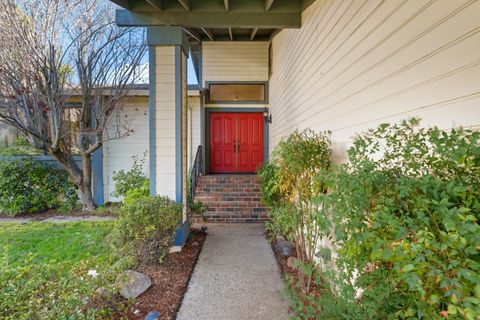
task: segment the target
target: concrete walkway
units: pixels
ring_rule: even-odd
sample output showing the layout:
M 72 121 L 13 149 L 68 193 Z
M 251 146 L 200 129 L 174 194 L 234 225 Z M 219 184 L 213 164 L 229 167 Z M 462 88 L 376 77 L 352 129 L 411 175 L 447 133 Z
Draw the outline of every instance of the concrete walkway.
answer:
M 280 276 L 279 269 L 271 248 L 265 238 L 263 225 L 253 224 L 231 224 L 227 225 L 208 225 L 208 234 L 176 320 L 228 320 L 257 319 L 274 320 L 288 319 L 288 303 L 281 298 L 281 294 L 284 284 Z

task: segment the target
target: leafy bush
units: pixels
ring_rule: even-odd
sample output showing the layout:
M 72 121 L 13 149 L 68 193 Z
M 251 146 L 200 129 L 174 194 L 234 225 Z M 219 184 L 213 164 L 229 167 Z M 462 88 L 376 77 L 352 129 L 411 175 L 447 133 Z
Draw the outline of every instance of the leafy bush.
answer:
M 480 133 L 461 129 L 446 132 L 437 128 L 421 129 L 416 118 L 397 125 L 384 124 L 358 137 L 348 151 L 350 163 L 327 169 L 324 161 L 308 156 L 312 151 L 307 148 L 286 145 L 288 139 L 278 146 L 290 152 L 275 150 L 273 160 L 260 171 L 264 201 L 271 206 L 272 227 L 275 231 L 291 234 L 296 230 L 303 230 L 308 240 L 315 241 L 317 262 L 305 258 L 299 263 L 300 277 L 287 277 L 290 298 L 298 319 L 431 319 L 477 319 L 480 315 L 480 228 L 478 221 L 480 214 Z M 300 273 L 308 275 L 315 290 L 305 291 L 305 279 Z M 311 237 L 308 223 L 314 223 L 317 237 Z M 312 159 L 312 166 L 300 165 L 308 158 Z M 305 208 L 315 208 L 315 212 L 305 215 Z M 313 181 L 309 169 L 317 167 Z M 295 146 L 301 145 L 296 132 Z M 295 183 L 295 176 L 304 181 L 300 184 Z M 305 241 L 297 236 L 293 240 L 297 241 Z
M 448 132 L 437 129 L 417 129 L 418 120 L 413 119 L 398 125 L 385 124 L 357 138 L 349 151 L 350 163 L 337 175 L 331 179 L 331 194 L 323 199 L 331 207 L 338 248 L 338 257 L 335 264 L 339 272 L 326 273 L 332 285 L 328 294 L 324 294 L 321 303 L 329 303 L 323 310 L 326 317 L 382 319 L 410 318 L 431 319 L 441 318 L 462 319 L 477 319 L 480 315 L 480 229 L 478 222 L 480 211 L 480 133 L 461 129 Z
M 298 203 L 316 206 L 315 218 L 311 220 L 321 237 L 321 241 L 317 241 L 316 254 L 320 263 L 307 262 L 298 266 L 304 273 L 310 271 L 315 290 L 306 293 L 304 279 L 289 278 L 292 305 L 299 319 L 438 319 L 477 319 L 480 315 L 480 228 L 478 221 L 480 214 L 480 133 L 461 129 L 447 132 L 434 128 L 426 129 L 418 128 L 419 120 L 413 118 L 398 125 L 384 124 L 358 137 L 348 151 L 349 163 L 329 170 L 319 170 L 316 177 L 318 188 L 308 187 L 306 193 L 292 193 L 295 206 L 278 205 L 277 201 L 285 202 L 285 194 L 296 192 L 292 183 L 286 193 L 282 188 L 289 184 L 280 183 L 281 167 L 267 167 L 261 172 L 265 199 L 270 200 L 273 205 L 275 229 L 291 230 L 305 222 L 288 217 L 297 215 Z M 299 149 L 299 153 L 310 152 Z
M 328 170 L 331 162 L 330 158 L 331 154 L 330 141 L 328 134 L 316 133 L 310 130 L 296 131 L 287 138 L 282 140 L 274 150 L 268 163 L 259 172 L 262 188 L 263 200 L 270 207 L 269 214 L 272 221 L 268 226 L 274 233 L 286 235 L 288 239 L 296 241 L 298 258 L 302 261 L 302 266 L 299 270 L 303 291 L 308 292 L 313 274 L 310 261 L 314 258 L 316 244 L 319 239 L 318 225 L 317 205 L 311 201 L 318 194 L 324 192 L 325 188 L 316 177 L 322 170 Z
M 146 179 L 140 187 L 138 187 L 127 190 L 123 202 L 124 205 L 129 205 L 133 204 L 137 201 L 142 199 L 149 198 L 150 190 L 150 180 Z
M 67 207 L 74 207 L 77 202 L 77 196 L 75 188 L 64 171 L 53 167 L 45 163 L 28 158 L 18 160 L 6 160 L 0 161 L 0 212 L 13 216 L 23 213 L 32 213 L 52 208 Z
M 128 191 L 134 189 L 138 188 L 142 188 L 146 180 L 148 180 L 144 172 L 145 159 L 140 160 L 135 155 L 133 158 L 133 164 L 130 170 L 126 171 L 125 170 L 121 170 L 117 172 L 114 172 L 113 179 L 115 183 L 115 191 L 111 194 L 117 197 L 125 197 Z
M 32 147 L 25 137 L 21 136 L 16 139 L 16 140 L 13 145 L 5 148 L 0 148 L 0 156 L 18 156 L 37 155 L 41 155 L 41 150 Z
M 138 264 L 152 265 L 161 263 L 168 252 L 174 233 L 177 229 L 182 209 L 181 205 L 166 197 L 160 196 L 148 196 L 133 197 L 131 192 L 136 192 L 140 189 L 135 189 L 127 194 L 127 198 L 120 211 L 120 215 L 117 227 L 117 232 L 121 239 L 126 253 L 134 256 Z

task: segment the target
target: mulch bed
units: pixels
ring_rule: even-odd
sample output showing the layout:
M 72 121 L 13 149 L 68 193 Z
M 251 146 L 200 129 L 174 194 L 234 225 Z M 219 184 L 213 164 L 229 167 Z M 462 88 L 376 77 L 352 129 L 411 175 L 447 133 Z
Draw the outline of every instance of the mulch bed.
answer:
M 284 278 L 286 273 L 292 277 L 298 277 L 297 271 L 287 265 L 288 259 L 290 257 L 297 257 L 296 249 L 294 247 L 292 250 L 290 256 L 286 256 L 279 252 L 275 249 L 276 241 L 275 237 L 269 235 L 269 238 L 271 242 L 272 249 L 274 253 L 277 263 L 281 271 L 281 277 Z
M 289 257 L 297 258 L 297 252 L 295 248 L 293 248 L 289 256 L 285 256 L 280 252 L 275 249 L 276 239 L 271 235 L 269 236 L 271 243 L 272 249 L 276 258 L 277 263 L 281 271 L 282 278 L 285 278 L 286 275 L 295 282 L 299 282 L 299 275 L 297 270 L 293 268 L 288 266 L 288 261 Z M 313 295 L 317 296 L 320 295 L 321 287 L 314 284 L 312 284 L 309 295 Z M 298 299 L 302 299 L 302 295 L 304 300 L 303 302 L 306 308 L 310 304 L 309 302 L 299 288 L 292 289 L 297 290 L 298 294 Z M 289 312 L 295 313 L 290 305 Z
M 140 268 L 136 270 L 149 276 L 152 281 L 152 286 L 144 293 L 138 297 L 130 308 L 125 316 L 129 319 L 144 319 L 145 315 L 152 311 L 157 311 L 161 314 L 160 319 L 165 320 L 173 320 L 179 310 L 191 276 L 206 237 L 206 233 L 198 230 L 192 229 L 191 234 L 181 252 L 170 254 L 169 258 L 162 266 L 153 266 Z

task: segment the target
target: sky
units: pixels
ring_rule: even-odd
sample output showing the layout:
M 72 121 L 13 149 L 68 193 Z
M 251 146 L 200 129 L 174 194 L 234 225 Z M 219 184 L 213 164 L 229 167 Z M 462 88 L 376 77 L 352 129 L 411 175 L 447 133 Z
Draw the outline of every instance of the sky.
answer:
M 187 83 L 190 84 L 198 84 L 198 80 L 197 80 L 194 68 L 192 59 L 188 57 L 187 62 Z M 149 83 L 149 77 L 148 62 L 144 63 L 139 67 L 143 70 L 142 71 L 139 82 L 137 83 Z
M 188 58 L 187 62 L 188 66 L 187 71 L 188 81 L 187 79 L 188 84 L 198 84 L 198 79 L 197 81 L 196 75 L 194 69 L 193 62 L 191 58 Z

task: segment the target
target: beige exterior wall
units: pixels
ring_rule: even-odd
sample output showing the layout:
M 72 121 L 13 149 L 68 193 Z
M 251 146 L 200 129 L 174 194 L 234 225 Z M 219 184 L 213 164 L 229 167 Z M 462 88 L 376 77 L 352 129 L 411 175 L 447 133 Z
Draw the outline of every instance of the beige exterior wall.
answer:
M 105 202 L 117 201 L 121 200 L 112 195 L 115 186 L 113 180 L 114 173 L 122 170 L 129 170 L 133 163 L 133 157 L 135 156 L 140 160 L 145 160 L 144 166 L 145 174 L 149 176 L 149 144 L 148 97 L 144 97 L 129 98 L 123 107 L 118 110 L 112 117 L 107 127 L 106 140 L 103 146 L 103 168 L 104 196 Z
M 188 119 L 188 126 L 189 130 L 188 135 L 189 139 L 188 146 L 188 167 L 190 171 L 197 149 L 200 144 L 201 137 L 200 115 L 200 98 L 197 93 L 197 95 L 188 95 L 188 112 L 189 110 Z
M 273 123 L 270 127 L 270 151 L 280 139 L 295 130 L 309 127 L 316 130 L 331 130 L 334 143 L 334 153 L 336 161 L 345 161 L 347 148 L 356 134 L 385 122 L 394 122 L 414 116 L 422 117 L 424 126 L 436 125 L 444 129 L 461 126 L 478 129 L 480 125 L 480 1 L 420 0 L 412 1 L 350 0 L 344 1 L 318 0 L 302 14 L 302 29 L 284 30 L 273 38 L 270 86 L 270 105 L 273 116 Z
M 202 66 L 203 86 L 209 81 L 268 81 L 269 42 L 254 42 L 250 41 L 246 42 L 223 42 L 202 42 Z M 205 107 L 262 107 L 265 105 L 241 104 L 206 104 Z
M 187 97 L 187 59 L 185 54 L 182 50 L 181 57 L 181 85 L 182 97 L 181 106 L 182 110 L 181 115 L 181 120 L 182 128 L 181 133 L 182 163 L 182 191 L 183 207 L 182 222 L 185 222 L 187 219 L 187 182 L 188 154 L 187 150 L 188 146 L 187 131 L 188 133 L 187 118 L 187 112 L 188 108 Z
M 155 49 L 155 57 L 156 61 L 155 68 L 155 125 L 156 131 L 155 135 L 156 153 L 156 194 L 163 195 L 175 200 L 175 116 L 175 46 L 157 46 Z
M 145 160 L 144 168 L 146 176 L 149 176 L 149 122 L 148 117 L 149 107 L 148 96 L 128 98 L 127 103 L 112 118 L 112 122 L 108 126 L 108 134 L 111 139 L 105 142 L 103 147 L 104 183 L 104 196 L 105 202 L 112 202 L 122 200 L 111 195 L 115 186 L 113 180 L 113 175 L 120 170 L 129 170 L 132 166 L 134 156 Z M 187 149 L 192 148 L 193 152 L 193 157 L 189 152 L 188 156 L 193 160 L 197 148 L 200 142 L 200 98 L 197 91 L 194 95 L 188 97 L 188 104 L 191 111 L 188 116 L 187 125 L 188 130 L 187 139 Z M 122 119 L 120 126 L 117 125 L 116 119 Z M 187 158 L 187 168 L 190 169 L 190 163 Z M 115 139 L 116 134 L 120 134 L 121 138 Z M 133 132 L 126 134 L 126 130 L 133 130 Z

